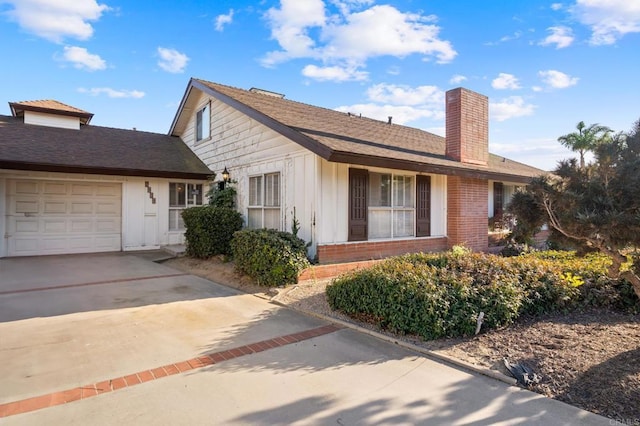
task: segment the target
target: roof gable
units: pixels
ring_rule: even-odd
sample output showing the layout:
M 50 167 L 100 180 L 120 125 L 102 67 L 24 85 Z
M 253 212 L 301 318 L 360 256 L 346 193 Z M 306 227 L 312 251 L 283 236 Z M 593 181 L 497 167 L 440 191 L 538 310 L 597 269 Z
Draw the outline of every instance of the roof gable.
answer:
M 33 101 L 9 102 L 9 105 L 13 116 L 16 117 L 23 116 L 25 111 L 30 111 L 50 114 L 67 116 L 80 118 L 80 124 L 88 124 L 93 116 L 94 114 L 88 112 L 55 100 L 35 100 Z
M 432 173 L 521 182 L 527 182 L 532 177 L 545 173 L 539 169 L 495 155 L 490 154 L 487 167 L 453 161 L 445 156 L 445 138 L 419 129 L 390 123 L 288 100 L 281 97 L 271 96 L 255 91 L 246 90 L 192 78 L 189 83 L 169 133 L 177 136 L 183 132 L 193 107 L 192 102 L 194 90 L 203 92 L 225 103 L 329 161 Z

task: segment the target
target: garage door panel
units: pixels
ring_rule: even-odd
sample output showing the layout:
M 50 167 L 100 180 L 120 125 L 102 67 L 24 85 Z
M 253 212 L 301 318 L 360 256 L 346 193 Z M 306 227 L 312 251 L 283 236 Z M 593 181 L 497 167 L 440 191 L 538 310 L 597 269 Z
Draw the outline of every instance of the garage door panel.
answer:
M 67 232 L 67 221 L 63 219 L 44 219 L 43 222 L 43 232 L 46 234 L 59 234 Z
M 15 221 L 15 226 L 13 231 L 23 233 L 34 233 L 34 234 L 39 232 L 39 222 L 37 219 L 25 218 L 17 218 Z
M 25 194 L 32 194 L 36 195 L 39 194 L 38 183 L 34 181 L 17 181 L 14 185 L 10 185 L 10 189 L 13 189 L 13 192 L 20 195 Z
M 28 213 L 39 213 L 39 203 L 37 199 L 30 200 L 28 199 L 17 199 L 13 201 L 15 202 L 10 203 L 10 207 L 13 207 L 13 211 L 18 214 L 23 213 L 21 214 Z
M 96 195 L 98 196 L 109 197 L 115 197 L 120 198 L 121 196 L 120 191 L 120 187 L 117 187 L 113 185 L 102 185 L 98 184 L 96 187 Z
M 71 195 L 74 196 L 90 196 L 94 195 L 95 185 L 83 184 L 71 184 Z
M 96 220 L 96 231 L 102 233 L 114 233 L 120 229 L 120 221 L 116 220 L 110 220 Z
M 59 183 L 45 182 L 43 186 L 43 195 L 67 195 L 67 183 Z
M 70 212 L 68 213 L 75 214 L 92 214 L 93 212 L 93 203 L 89 201 L 85 201 L 77 202 L 75 201 L 70 203 Z
M 102 215 L 110 215 L 112 216 L 117 214 L 120 209 L 120 204 L 112 201 L 106 202 L 100 202 L 96 203 L 96 213 Z
M 121 185 L 112 183 L 73 182 L 13 180 L 9 182 L 8 204 L 9 208 L 8 225 L 9 256 L 75 253 L 106 251 L 119 251 L 121 247 Z
M 62 214 L 63 215 L 67 213 L 67 204 L 64 200 L 58 201 L 49 200 L 45 200 L 43 204 L 43 213 L 46 215 L 58 215 Z
M 93 230 L 93 219 L 72 219 L 68 222 L 70 222 L 70 231 L 74 233 L 91 233 Z
M 16 240 L 9 239 L 9 250 L 10 254 L 17 255 L 28 255 L 32 254 L 37 253 L 39 244 L 39 238 L 21 238 Z

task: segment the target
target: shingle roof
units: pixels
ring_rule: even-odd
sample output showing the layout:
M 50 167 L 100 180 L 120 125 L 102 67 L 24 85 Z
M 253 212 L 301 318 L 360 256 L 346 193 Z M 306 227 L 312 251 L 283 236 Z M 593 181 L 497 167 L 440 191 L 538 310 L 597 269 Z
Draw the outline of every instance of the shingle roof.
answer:
M 25 110 L 29 111 L 44 112 L 52 112 L 63 115 L 72 116 L 80 118 L 82 124 L 88 124 L 93 116 L 93 114 L 75 107 L 63 103 L 55 100 L 36 100 L 32 101 L 8 102 L 13 116 L 21 116 Z
M 76 130 L 24 124 L 22 118 L 0 115 L 0 169 L 34 170 L 97 174 L 195 179 L 204 179 L 213 173 L 183 142 L 180 138 L 161 134 L 88 125 Z
M 306 104 L 198 79 L 191 79 L 190 85 L 232 106 L 286 136 L 329 161 L 443 174 L 523 182 L 545 171 L 490 153 L 487 167 L 461 163 L 445 157 L 445 139 L 440 136 L 415 128 L 385 122 Z

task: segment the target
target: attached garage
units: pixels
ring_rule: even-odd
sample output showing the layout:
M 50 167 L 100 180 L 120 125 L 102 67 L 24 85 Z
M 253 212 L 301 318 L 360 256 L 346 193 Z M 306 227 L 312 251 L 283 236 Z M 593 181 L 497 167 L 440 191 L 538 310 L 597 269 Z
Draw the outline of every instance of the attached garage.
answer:
M 173 184 L 204 186 L 212 172 L 179 137 L 133 130 L 112 128 L 89 125 L 92 114 L 52 100 L 10 103 L 12 116 L 0 115 L 0 257 L 66 254 L 157 249 L 164 245 L 184 243 L 184 228 L 171 225 L 171 215 L 178 211 L 170 202 L 170 189 Z
M 121 250 L 122 208 L 122 197 L 121 184 L 65 181 L 9 180 L 7 199 L 8 214 L 7 221 L 8 255 L 13 256 L 77 253 L 115 251 Z

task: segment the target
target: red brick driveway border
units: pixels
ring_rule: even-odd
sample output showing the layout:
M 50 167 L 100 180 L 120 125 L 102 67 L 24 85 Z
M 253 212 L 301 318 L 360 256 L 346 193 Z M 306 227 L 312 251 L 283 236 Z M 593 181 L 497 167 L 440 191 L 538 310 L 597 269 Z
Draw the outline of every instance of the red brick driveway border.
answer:
M 273 338 L 242 346 L 222 351 L 206 354 L 202 356 L 123 376 L 71 389 L 51 393 L 16 401 L 0 404 L 0 418 L 6 417 L 73 402 L 128 387 L 212 365 L 236 358 L 288 345 L 331 333 L 346 328 L 340 325 L 330 324 L 324 326 Z

